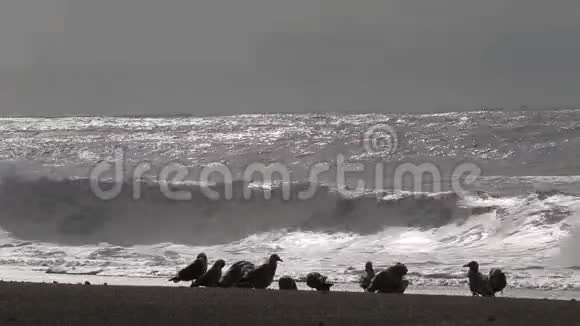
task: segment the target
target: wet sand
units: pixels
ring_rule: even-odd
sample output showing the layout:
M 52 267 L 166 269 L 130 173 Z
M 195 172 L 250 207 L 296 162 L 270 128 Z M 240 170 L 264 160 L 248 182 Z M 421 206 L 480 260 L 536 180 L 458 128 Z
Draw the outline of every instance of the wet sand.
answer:
M 480 298 L 453 296 L 416 295 L 389 295 L 343 292 L 320 293 L 313 291 L 291 291 L 232 289 L 193 289 L 186 287 L 151 287 L 49 284 L 7 282 L 0 284 L 0 325 L 197 325 L 316 325 L 544 325 L 580 325 L 580 303 L 573 301 L 503 298 Z

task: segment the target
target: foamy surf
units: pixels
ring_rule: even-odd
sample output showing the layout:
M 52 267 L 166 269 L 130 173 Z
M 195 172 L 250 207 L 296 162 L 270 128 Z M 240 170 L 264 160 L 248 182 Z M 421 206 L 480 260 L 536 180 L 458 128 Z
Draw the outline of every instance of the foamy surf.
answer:
M 4 231 L 0 248 L 2 265 L 27 266 L 35 271 L 53 274 L 149 278 L 167 278 L 201 251 L 206 252 L 211 260 L 221 258 L 229 262 L 245 259 L 259 261 L 274 251 L 285 257 L 280 272 L 298 278 L 313 270 L 324 272 L 338 282 L 355 284 L 366 261 L 371 259 L 378 269 L 403 260 L 410 268 L 409 278 L 415 287 L 462 286 L 466 284 L 465 272 L 461 267 L 467 260 L 478 259 L 486 269 L 491 266 L 503 267 L 509 274 L 511 288 L 562 290 L 579 290 L 580 283 L 574 263 L 575 256 L 569 256 L 562 244 L 575 239 L 580 198 L 572 195 L 556 194 L 547 197 L 541 194 L 512 197 L 493 197 L 478 195 L 463 198 L 447 193 L 424 197 L 388 196 L 383 200 L 352 199 L 346 206 L 343 199 L 332 197 L 309 212 L 290 207 L 297 214 L 323 216 L 319 207 L 328 207 L 326 214 L 341 212 L 337 207 L 348 207 L 346 214 L 329 215 L 322 219 L 308 219 L 306 225 L 300 218 L 270 219 L 268 215 L 281 214 L 280 207 L 262 207 L 262 219 L 251 220 L 264 228 L 263 232 L 246 235 L 238 230 L 252 233 L 239 208 L 220 211 L 230 215 L 211 218 L 195 217 L 190 210 L 189 219 L 181 219 L 179 228 L 191 227 L 190 236 L 201 229 L 211 241 L 206 245 L 191 245 L 192 241 L 180 242 L 179 233 L 173 242 L 168 232 L 163 240 L 153 245 L 151 239 L 133 238 L 134 243 L 120 244 L 126 233 L 118 233 L 117 244 L 104 241 L 97 236 L 111 237 L 111 233 L 105 230 L 120 229 L 137 223 L 141 235 L 153 234 L 166 223 L 167 219 L 149 220 L 150 225 L 144 225 L 144 220 L 139 220 L 140 208 L 133 214 L 129 202 L 123 211 L 111 211 L 106 215 L 96 206 L 91 206 L 96 214 L 74 222 L 77 228 L 63 227 L 70 219 L 52 219 L 70 213 L 72 208 L 49 215 L 41 211 L 31 212 L 29 207 L 25 209 L 26 214 L 14 215 L 14 206 L 4 211 L 2 218 L 19 216 L 20 223 L 4 223 L 14 232 Z M 237 228 L 211 228 L 215 224 L 227 223 Z M 372 225 L 375 229 L 356 227 L 356 223 Z M 34 226 L 30 228 L 23 218 L 32 218 Z M 33 240 L 41 235 L 54 241 Z M 377 218 L 395 214 L 399 214 L 398 218 Z M 233 232 L 238 239 L 232 241 L 228 232 Z M 3 194 L 5 200 L 18 192 Z M 94 228 L 96 219 L 102 231 Z M 28 200 L 34 192 L 28 191 Z
M 309 271 L 323 272 L 345 289 L 357 290 L 356 283 L 366 261 L 371 259 L 378 269 L 399 261 L 408 264 L 412 291 L 446 288 L 465 289 L 467 281 L 462 265 L 476 258 L 484 271 L 497 266 L 508 272 L 509 292 L 540 290 L 573 293 L 580 291 L 578 244 L 579 243 L 580 176 L 532 176 L 542 171 L 554 174 L 576 172 L 574 165 L 545 162 L 547 151 L 564 163 L 579 130 L 575 123 L 577 110 L 546 114 L 566 132 L 552 135 L 550 130 L 528 130 L 537 138 L 520 136 L 532 113 L 522 113 L 516 120 L 507 113 L 471 113 L 436 115 L 402 115 L 395 118 L 384 115 L 323 115 L 319 117 L 291 115 L 202 118 L 134 118 L 0 119 L 0 127 L 7 140 L 2 151 L 5 161 L 0 164 L 0 262 L 4 279 L 27 280 L 115 280 L 108 283 L 168 285 L 166 280 L 203 250 L 212 262 L 220 257 L 230 263 L 243 259 L 259 262 L 275 251 L 285 260 L 278 272 L 301 279 Z M 172 201 L 163 196 L 153 178 L 141 183 L 142 197 L 135 201 L 129 187 L 112 201 L 102 201 L 88 188 L 87 169 L 97 161 L 110 159 L 113 147 L 121 142 L 127 149 L 129 164 L 146 158 L 160 165 L 170 159 L 181 159 L 190 166 L 218 161 L 241 167 L 252 159 L 267 162 L 282 161 L 303 177 L 310 163 L 333 159 L 337 153 L 346 153 L 349 159 L 375 164 L 379 158 L 358 151 L 354 141 L 371 121 L 386 121 L 408 132 L 392 161 L 430 159 L 445 165 L 470 156 L 488 169 L 466 195 L 447 190 L 436 193 L 369 189 L 365 195 L 349 199 L 340 195 L 330 180 L 321 180 L 316 196 L 304 201 L 293 196 L 309 184 L 303 178 L 293 182 L 290 200 L 282 199 L 273 186 L 273 198 L 267 201 L 262 194 L 268 187 L 253 185 L 251 199 L 239 197 L 245 184 L 236 185 L 233 200 L 209 200 L 201 191 L 198 183 L 179 184 L 193 194 L 192 201 Z M 507 125 L 502 141 L 484 131 Z M 484 121 L 489 129 L 471 129 Z M 516 165 L 520 176 L 508 176 Z M 560 147 L 555 146 L 564 137 L 570 138 Z M 461 126 L 452 131 L 443 128 L 452 125 Z

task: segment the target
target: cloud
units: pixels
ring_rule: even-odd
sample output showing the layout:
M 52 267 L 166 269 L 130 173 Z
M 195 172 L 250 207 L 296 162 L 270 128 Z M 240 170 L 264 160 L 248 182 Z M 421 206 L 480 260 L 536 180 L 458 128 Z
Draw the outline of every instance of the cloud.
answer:
M 0 95 L 11 104 L 2 112 L 27 112 L 43 103 L 50 113 L 160 113 L 165 112 L 220 113 L 300 111 L 417 111 L 470 109 L 483 106 L 538 107 L 580 104 L 580 77 L 576 76 L 580 46 L 574 41 L 580 33 L 580 3 L 563 0 L 548 3 L 539 0 L 477 1 L 440 0 L 422 1 L 336 0 L 298 0 L 293 2 L 278 0 L 155 1 L 151 0 L 51 0 L 54 9 L 42 15 L 44 22 L 32 28 L 51 27 L 53 32 L 40 39 L 36 33 L 0 32 L 0 44 L 13 44 L 13 50 L 4 50 L 3 64 L 28 62 L 29 66 L 0 77 Z M 14 10 L 16 2 L 10 0 L 15 18 L 6 24 L 24 24 L 29 7 Z

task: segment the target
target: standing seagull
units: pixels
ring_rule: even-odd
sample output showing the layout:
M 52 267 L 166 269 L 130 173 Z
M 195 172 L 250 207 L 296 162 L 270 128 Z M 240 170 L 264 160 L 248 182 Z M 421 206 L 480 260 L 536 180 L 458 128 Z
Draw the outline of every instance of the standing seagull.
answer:
M 359 283 L 362 289 L 366 291 L 369 286 L 370 286 L 371 282 L 375 275 L 375 274 L 372 263 L 370 261 L 365 264 L 365 272 L 361 277 Z
M 222 274 L 222 269 L 225 265 L 225 261 L 221 259 L 218 259 L 211 268 L 194 282 L 192 283 L 191 287 L 205 286 L 206 287 L 217 287 Z
M 407 274 L 408 270 L 404 264 L 398 263 L 379 273 L 373 278 L 370 285 L 367 289 L 367 292 L 392 293 L 404 293 L 409 283 L 408 281 L 402 278 Z
M 476 261 L 472 261 L 462 267 L 469 267 L 468 277 L 469 281 L 469 287 L 471 292 L 473 296 L 477 296 L 488 291 L 485 291 L 487 280 L 485 276 L 479 272 L 479 265 Z
M 275 275 L 278 262 L 282 262 L 282 259 L 276 254 L 272 254 L 269 259 L 268 262 L 245 274 L 240 283 L 245 284 L 252 288 L 261 289 L 266 289 L 273 281 Z
M 200 253 L 195 261 L 183 269 L 178 272 L 174 277 L 168 280 L 177 283 L 181 281 L 193 281 L 203 275 L 207 270 L 207 257 L 205 253 Z
M 292 277 L 288 276 L 281 276 L 278 282 L 280 291 L 281 290 L 297 290 L 297 286 L 295 281 Z
M 479 265 L 476 261 L 472 261 L 462 267 L 469 267 L 468 277 L 469 281 L 469 287 L 472 294 L 474 296 L 480 295 L 485 296 L 495 296 L 495 293 L 502 291 L 507 286 L 507 282 L 505 274 L 499 269 L 495 268 L 490 270 L 489 276 L 484 275 L 479 272 Z
M 320 274 L 321 273 L 314 272 L 310 272 L 312 273 L 307 274 L 306 281 L 307 286 L 311 288 L 315 289 L 318 291 L 329 291 L 330 289 L 334 284 L 330 282 L 327 281 L 327 277 Z

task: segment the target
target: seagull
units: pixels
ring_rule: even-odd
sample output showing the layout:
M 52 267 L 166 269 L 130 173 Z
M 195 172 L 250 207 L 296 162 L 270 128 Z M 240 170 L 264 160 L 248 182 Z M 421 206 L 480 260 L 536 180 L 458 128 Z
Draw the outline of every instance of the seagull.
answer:
M 200 253 L 195 261 L 183 269 L 178 272 L 173 278 L 169 279 L 169 281 L 173 281 L 175 283 L 182 281 L 193 281 L 203 275 L 207 270 L 207 257 L 205 253 Z
M 238 261 L 231 266 L 221 278 L 218 285 L 225 288 L 235 286 L 239 286 L 239 283 L 246 274 L 250 271 L 255 269 L 255 265 L 247 261 Z
M 278 262 L 284 262 L 277 254 L 272 254 L 269 259 L 268 262 L 246 273 L 243 277 L 240 283 L 246 283 L 251 287 L 257 289 L 266 289 L 273 281 L 276 271 Z
M 476 261 L 472 261 L 462 267 L 469 267 L 468 277 L 470 290 L 473 296 L 478 296 L 478 295 L 491 297 L 495 296 L 495 293 L 503 291 L 507 285 L 506 275 L 500 269 L 496 268 L 491 269 L 488 275 L 483 275 L 479 270 L 479 265 Z
M 306 284 L 310 287 L 317 290 L 318 291 L 329 291 L 330 289 L 334 284 L 330 282 L 327 281 L 327 277 L 322 275 L 316 272 L 312 272 L 307 275 L 306 280 Z
M 210 269 L 195 281 L 192 283 L 191 287 L 205 286 L 206 287 L 217 287 L 222 274 L 222 269 L 225 265 L 225 261 L 219 258 Z
M 398 263 L 383 271 L 382 271 L 375 275 L 375 277 L 371 281 L 371 285 L 367 288 L 367 292 L 392 293 L 404 293 L 404 292 L 408 286 L 409 282 L 402 278 L 407 274 L 408 270 L 404 264 Z
M 278 281 L 280 291 L 281 290 L 297 290 L 297 286 L 295 280 L 291 278 L 293 277 L 287 276 L 282 276 Z
M 362 275 L 360 279 L 359 283 L 362 289 L 366 291 L 366 289 L 370 286 L 371 282 L 371 281 L 375 275 L 375 274 L 372 263 L 370 261 L 365 264 L 365 274 Z

